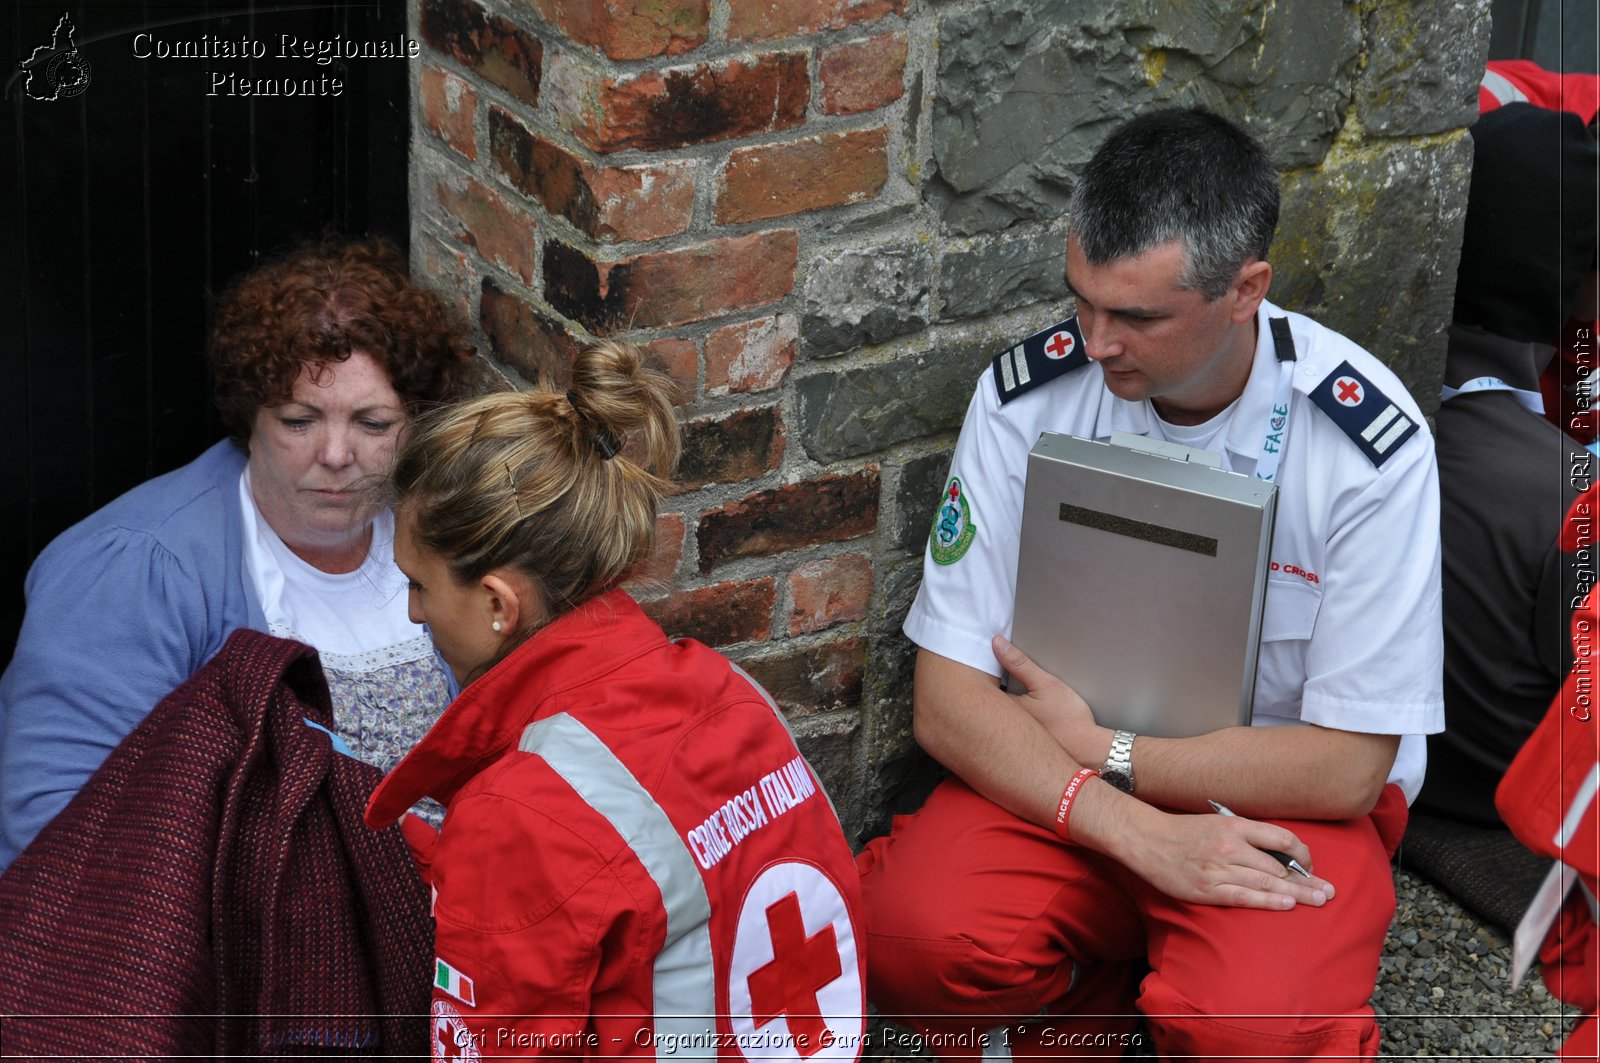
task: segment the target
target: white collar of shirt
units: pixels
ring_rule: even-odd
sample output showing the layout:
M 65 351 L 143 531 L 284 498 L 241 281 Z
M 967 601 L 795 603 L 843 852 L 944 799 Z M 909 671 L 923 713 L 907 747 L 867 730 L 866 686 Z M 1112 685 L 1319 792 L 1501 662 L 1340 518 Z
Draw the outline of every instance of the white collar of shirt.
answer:
M 1281 316 L 1284 312 L 1264 299 L 1256 316 L 1256 345 L 1250 375 L 1235 407 L 1224 437 L 1226 449 L 1225 468 L 1248 475 L 1253 473 L 1260 455 L 1262 426 L 1268 419 L 1278 378 L 1278 361 L 1268 322 L 1270 316 Z M 1119 399 L 1102 386 L 1099 411 L 1096 418 L 1095 437 L 1100 440 L 1109 439 L 1114 430 L 1149 436 L 1161 435 L 1157 416 L 1148 399 L 1134 402 Z

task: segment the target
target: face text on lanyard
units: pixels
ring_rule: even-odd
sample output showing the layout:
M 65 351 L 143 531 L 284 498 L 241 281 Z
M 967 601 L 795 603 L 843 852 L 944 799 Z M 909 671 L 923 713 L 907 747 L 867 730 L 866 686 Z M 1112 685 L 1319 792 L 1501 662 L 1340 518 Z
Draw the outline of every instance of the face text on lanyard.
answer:
M 1279 365 L 1279 376 L 1275 388 L 1266 431 L 1264 435 L 1261 454 L 1256 466 L 1255 477 L 1267 481 L 1274 481 L 1280 464 L 1283 444 L 1287 434 L 1291 406 L 1293 373 L 1296 357 L 1294 345 L 1287 318 L 1272 318 L 1269 322 Z
M 1464 382 L 1459 388 L 1446 385 L 1441 387 L 1441 401 L 1448 401 L 1459 395 L 1493 391 L 1510 393 L 1517 402 L 1531 413 L 1542 416 L 1545 411 L 1543 397 L 1540 392 L 1515 387 L 1496 377 L 1483 375 Z

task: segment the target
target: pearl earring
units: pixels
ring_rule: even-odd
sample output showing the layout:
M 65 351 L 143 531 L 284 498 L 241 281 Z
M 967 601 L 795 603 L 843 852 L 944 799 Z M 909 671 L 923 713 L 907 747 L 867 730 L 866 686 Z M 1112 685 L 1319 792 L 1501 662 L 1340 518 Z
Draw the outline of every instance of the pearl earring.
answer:
M 502 623 L 498 620 L 494 620 L 491 625 L 494 632 L 499 633 L 502 629 Z

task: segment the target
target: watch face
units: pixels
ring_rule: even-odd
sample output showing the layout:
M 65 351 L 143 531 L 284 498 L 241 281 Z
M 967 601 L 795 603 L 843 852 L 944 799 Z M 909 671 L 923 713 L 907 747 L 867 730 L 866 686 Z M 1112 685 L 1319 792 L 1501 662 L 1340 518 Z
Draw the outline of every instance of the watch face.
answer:
M 1101 779 L 1124 793 L 1132 794 L 1132 780 L 1126 773 L 1115 770 L 1101 770 Z

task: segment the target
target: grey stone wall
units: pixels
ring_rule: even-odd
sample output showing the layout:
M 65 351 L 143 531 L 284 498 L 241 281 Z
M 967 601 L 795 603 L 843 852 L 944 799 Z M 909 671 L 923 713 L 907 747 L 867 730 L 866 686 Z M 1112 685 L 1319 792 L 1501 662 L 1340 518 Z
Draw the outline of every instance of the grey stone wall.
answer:
M 953 318 L 1016 306 L 1029 296 L 1059 296 L 1059 241 L 1037 229 L 1060 218 L 1075 175 L 1109 127 L 1130 114 L 1161 105 L 1201 105 L 1237 118 L 1263 141 L 1284 173 L 1285 209 L 1273 258 L 1278 271 L 1273 298 L 1343 331 L 1397 368 L 1419 396 L 1432 391 L 1442 358 L 1441 330 L 1448 317 L 1471 153 L 1461 129 L 1477 117 L 1475 91 L 1487 49 L 1487 4 L 1473 0 L 1427 3 L 1340 3 L 1327 0 L 1065 3 L 1000 0 L 941 16 L 930 126 L 931 173 L 923 188 L 925 202 L 950 236 L 994 236 L 981 250 L 947 253 L 939 279 L 942 317 Z

